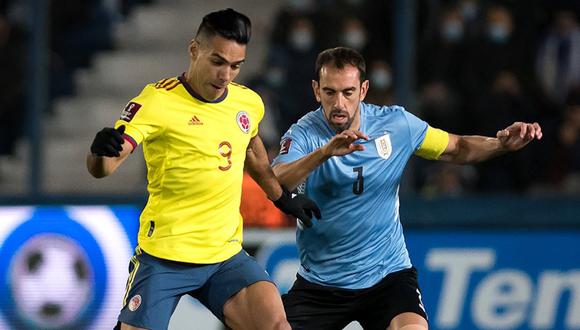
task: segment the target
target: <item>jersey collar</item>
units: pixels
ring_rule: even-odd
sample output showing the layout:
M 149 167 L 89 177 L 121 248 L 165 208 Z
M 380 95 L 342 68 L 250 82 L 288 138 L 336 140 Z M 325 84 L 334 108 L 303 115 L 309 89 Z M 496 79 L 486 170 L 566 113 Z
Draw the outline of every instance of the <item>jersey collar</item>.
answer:
M 191 96 L 200 101 L 206 103 L 218 103 L 222 101 L 227 97 L 228 93 L 228 89 L 227 86 L 224 92 L 220 97 L 215 100 L 211 101 L 205 99 L 197 93 L 190 87 L 186 81 L 185 77 L 185 73 L 182 73 L 178 78 L 186 90 Z

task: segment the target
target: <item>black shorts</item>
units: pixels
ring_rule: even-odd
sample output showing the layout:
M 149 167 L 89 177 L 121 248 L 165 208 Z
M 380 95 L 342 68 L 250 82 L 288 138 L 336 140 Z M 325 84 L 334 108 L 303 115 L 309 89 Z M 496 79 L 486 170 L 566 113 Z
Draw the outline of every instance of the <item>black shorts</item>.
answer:
M 358 321 L 364 329 L 378 329 L 383 330 L 387 328 L 394 317 L 405 312 L 412 312 L 420 315 L 427 320 L 427 316 L 422 303 L 418 285 L 416 269 L 413 267 L 387 275 L 382 281 L 370 288 L 355 290 L 327 287 L 312 283 L 299 276 L 288 293 L 282 296 L 288 320 L 293 330 L 308 329 L 327 330 L 342 329 L 352 321 Z

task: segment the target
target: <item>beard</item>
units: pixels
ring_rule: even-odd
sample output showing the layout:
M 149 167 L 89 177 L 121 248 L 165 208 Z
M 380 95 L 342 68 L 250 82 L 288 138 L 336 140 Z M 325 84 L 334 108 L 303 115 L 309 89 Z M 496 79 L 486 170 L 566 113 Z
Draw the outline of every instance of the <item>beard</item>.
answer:
M 329 125 L 334 131 L 338 134 L 350 128 L 354 120 L 355 116 L 350 116 L 348 112 L 340 110 L 332 110 L 326 118 Z M 343 123 L 334 123 L 332 120 L 333 115 L 341 115 L 346 117 L 346 121 Z

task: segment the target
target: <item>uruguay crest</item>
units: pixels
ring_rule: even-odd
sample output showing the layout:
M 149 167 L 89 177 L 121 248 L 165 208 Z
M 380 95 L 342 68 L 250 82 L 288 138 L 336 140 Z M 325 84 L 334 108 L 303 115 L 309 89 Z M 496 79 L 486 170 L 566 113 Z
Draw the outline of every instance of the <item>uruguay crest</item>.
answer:
M 392 147 L 390 138 L 389 134 L 386 134 L 376 139 L 375 138 L 375 143 L 378 155 L 382 158 L 387 160 L 390 156 L 392 152 Z

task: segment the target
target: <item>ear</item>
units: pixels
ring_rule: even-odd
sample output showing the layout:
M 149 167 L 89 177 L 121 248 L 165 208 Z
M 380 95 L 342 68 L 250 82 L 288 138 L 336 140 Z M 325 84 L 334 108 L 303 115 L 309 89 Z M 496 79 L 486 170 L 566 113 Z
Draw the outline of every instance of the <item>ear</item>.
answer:
M 319 83 L 315 80 L 312 80 L 312 88 L 316 99 L 320 104 L 321 100 L 319 87 Z
M 369 80 L 366 80 L 362 82 L 361 86 L 360 101 L 363 101 L 367 94 L 369 87 Z
M 198 41 L 194 39 L 192 39 L 189 44 L 188 51 L 189 49 L 189 55 L 191 60 L 195 60 L 196 59 L 198 55 L 200 50 L 200 46 Z

